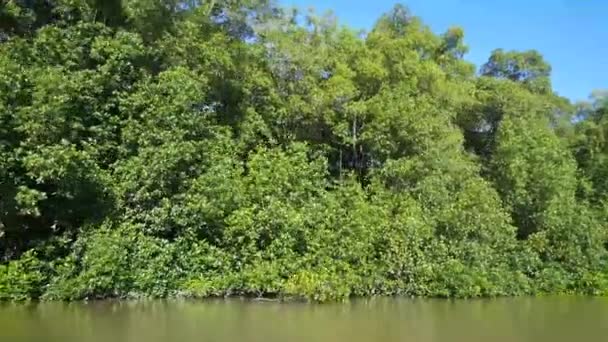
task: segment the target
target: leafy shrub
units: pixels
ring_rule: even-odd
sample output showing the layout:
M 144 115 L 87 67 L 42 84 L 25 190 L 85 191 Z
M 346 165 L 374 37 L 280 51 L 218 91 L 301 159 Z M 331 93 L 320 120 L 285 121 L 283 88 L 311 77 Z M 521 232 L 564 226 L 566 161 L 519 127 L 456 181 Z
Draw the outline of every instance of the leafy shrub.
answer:
M 16 301 L 20 301 L 38 297 L 42 294 L 48 278 L 45 264 L 38 259 L 33 251 L 28 251 L 18 260 L 9 262 L 7 265 L 0 266 L 0 299 Z

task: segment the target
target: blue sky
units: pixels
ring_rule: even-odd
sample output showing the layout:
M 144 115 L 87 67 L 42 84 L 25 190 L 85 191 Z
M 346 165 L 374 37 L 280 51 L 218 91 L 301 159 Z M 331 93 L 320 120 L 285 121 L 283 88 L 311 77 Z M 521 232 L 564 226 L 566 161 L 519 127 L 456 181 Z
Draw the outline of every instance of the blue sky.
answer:
M 436 32 L 441 33 L 451 26 L 458 25 L 465 29 L 465 40 L 470 49 L 466 58 L 478 66 L 485 62 L 493 49 L 497 48 L 521 50 L 537 49 L 553 67 L 552 75 L 553 87 L 558 93 L 575 101 L 587 99 L 593 89 L 608 89 L 608 0 L 405 0 L 401 1 Z M 356 28 L 369 29 L 380 15 L 390 9 L 399 0 L 278 0 L 285 5 L 294 5 L 305 8 L 312 7 L 320 11 L 332 10 L 343 23 Z

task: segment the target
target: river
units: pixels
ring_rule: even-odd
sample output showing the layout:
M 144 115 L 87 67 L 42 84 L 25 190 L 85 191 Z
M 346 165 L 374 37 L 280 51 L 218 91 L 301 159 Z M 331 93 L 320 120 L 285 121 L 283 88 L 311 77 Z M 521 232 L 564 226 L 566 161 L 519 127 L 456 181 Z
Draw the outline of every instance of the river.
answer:
M 0 342 L 183 342 L 195 341 L 208 342 L 220 341 L 233 342 L 302 342 L 306 341 L 345 342 L 392 341 L 411 342 L 524 342 L 579 342 L 608 341 L 608 298 L 561 297 L 479 300 L 460 300 L 400 299 L 388 298 L 352 301 L 345 304 L 319 304 L 261 302 L 242 300 L 125 302 L 107 301 L 78 303 L 0 304 Z

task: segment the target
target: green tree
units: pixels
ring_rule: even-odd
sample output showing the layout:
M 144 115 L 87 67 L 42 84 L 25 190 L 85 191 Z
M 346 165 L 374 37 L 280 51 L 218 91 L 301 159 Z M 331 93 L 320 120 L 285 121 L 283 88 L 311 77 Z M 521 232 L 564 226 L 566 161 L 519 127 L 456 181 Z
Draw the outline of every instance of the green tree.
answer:
M 463 59 L 468 50 L 463 30 L 455 26 L 438 35 L 401 4 L 381 16 L 369 33 L 342 26 L 334 15 L 281 8 L 269 0 L 160 1 L 154 0 L 11 0 L 0 3 L 0 300 L 195 297 L 241 295 L 303 298 L 314 301 L 343 300 L 351 296 L 389 295 L 467 297 L 561 293 L 603 294 L 608 290 L 607 247 L 606 101 L 599 95 L 589 104 L 577 106 L 553 93 L 550 82 L 550 67 L 538 52 L 495 51 L 477 76 L 474 65 Z
M 533 92 L 540 93 L 547 93 L 551 91 L 550 75 L 551 71 L 551 67 L 536 50 L 531 50 L 523 52 L 511 51 L 505 51 L 501 49 L 495 49 L 492 53 L 487 63 L 483 65 L 480 71 L 482 75 L 511 80 L 517 82 L 521 83 L 528 89 Z

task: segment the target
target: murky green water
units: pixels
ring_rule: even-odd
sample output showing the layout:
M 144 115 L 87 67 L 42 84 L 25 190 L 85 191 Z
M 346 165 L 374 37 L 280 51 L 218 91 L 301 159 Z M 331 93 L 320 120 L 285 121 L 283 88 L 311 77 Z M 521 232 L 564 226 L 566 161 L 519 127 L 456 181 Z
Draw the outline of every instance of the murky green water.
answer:
M 47 303 L 36 305 L 0 305 L 0 342 L 109 342 L 132 341 L 138 342 L 241 341 L 277 342 L 324 341 L 332 342 L 395 341 L 429 342 L 434 341 L 464 342 L 487 341 L 581 342 L 608 341 L 608 298 L 518 298 L 510 299 L 460 301 L 393 299 L 379 299 L 341 304 L 311 305 L 307 304 L 286 304 L 235 300 L 195 302 L 99 302 L 84 304 Z

